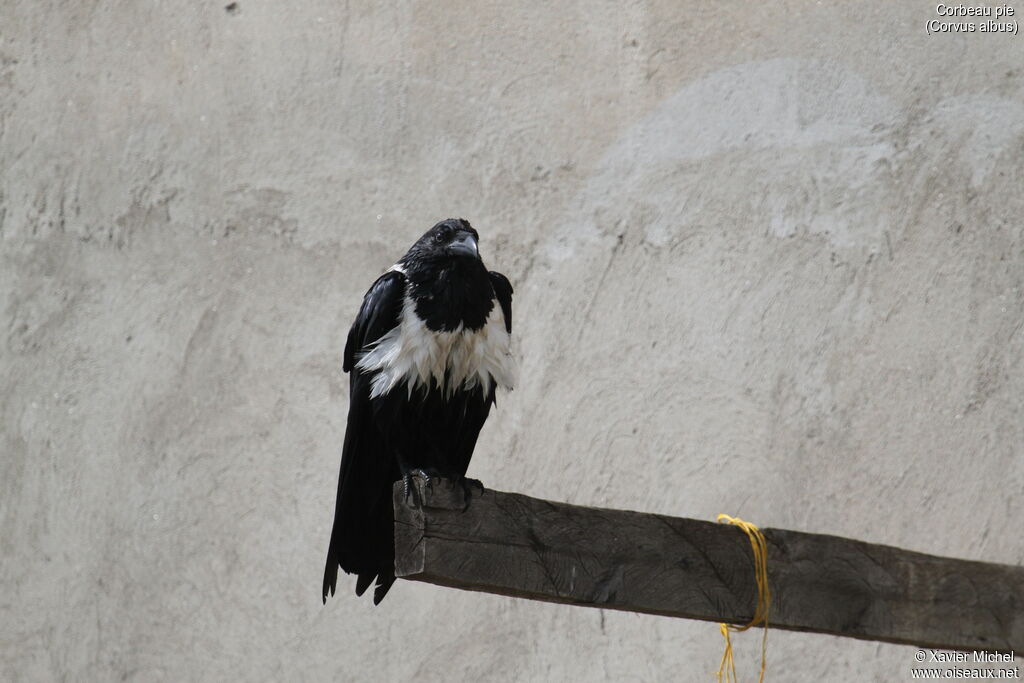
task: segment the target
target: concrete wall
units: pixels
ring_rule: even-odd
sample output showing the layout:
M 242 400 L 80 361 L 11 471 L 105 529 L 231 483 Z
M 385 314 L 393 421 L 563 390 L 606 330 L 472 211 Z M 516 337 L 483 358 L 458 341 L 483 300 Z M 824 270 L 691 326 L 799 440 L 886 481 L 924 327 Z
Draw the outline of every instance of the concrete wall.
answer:
M 928 552 L 1007 563 L 1024 563 L 1024 353 L 1024 37 L 926 34 L 935 5 L 923 2 L 804 3 L 574 2 L 515 7 L 507 3 L 240 3 L 50 2 L 3 0 L 0 4 L 0 378 L 0 677 L 9 680 L 710 680 L 723 644 L 714 624 L 549 605 L 399 582 L 379 609 L 351 595 L 351 579 L 325 608 L 319 599 L 347 402 L 340 358 L 345 334 L 366 286 L 438 218 L 463 215 L 480 230 L 485 259 L 513 280 L 520 381 L 486 426 L 470 473 L 489 485 L 567 501 L 706 518 L 725 511 L 765 525 L 844 535 Z M 774 631 L 768 642 L 772 681 L 908 680 L 915 648 Z M 760 639 L 749 634 L 737 643 L 741 675 L 754 674 Z

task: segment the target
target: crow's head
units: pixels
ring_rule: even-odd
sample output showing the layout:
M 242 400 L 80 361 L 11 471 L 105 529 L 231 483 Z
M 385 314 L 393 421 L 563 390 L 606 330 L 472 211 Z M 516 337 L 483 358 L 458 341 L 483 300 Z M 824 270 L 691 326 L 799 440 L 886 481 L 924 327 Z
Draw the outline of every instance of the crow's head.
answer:
M 447 219 L 436 224 L 417 241 L 402 260 L 403 265 L 421 265 L 444 266 L 449 262 L 464 259 L 480 260 L 477 231 L 465 219 Z

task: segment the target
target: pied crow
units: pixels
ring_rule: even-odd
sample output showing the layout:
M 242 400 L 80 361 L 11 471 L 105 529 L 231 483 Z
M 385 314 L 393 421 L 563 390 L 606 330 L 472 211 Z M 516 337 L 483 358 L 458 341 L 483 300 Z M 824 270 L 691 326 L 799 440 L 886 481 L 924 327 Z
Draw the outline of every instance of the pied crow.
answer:
M 338 483 L 336 506 L 323 583 L 323 602 L 336 591 L 338 568 L 357 575 L 356 594 L 360 595 L 376 580 L 373 602 L 379 604 L 395 580 L 392 493 L 393 482 L 404 480 L 408 496 L 411 476 L 442 477 L 463 481 L 480 431 L 494 402 L 497 388 L 512 389 L 514 365 L 510 350 L 512 287 L 505 275 L 487 270 L 478 251 L 478 232 L 464 219 L 446 219 L 429 229 L 394 266 L 372 283 L 349 332 L 343 358 L 343 371 L 350 373 L 350 402 Z

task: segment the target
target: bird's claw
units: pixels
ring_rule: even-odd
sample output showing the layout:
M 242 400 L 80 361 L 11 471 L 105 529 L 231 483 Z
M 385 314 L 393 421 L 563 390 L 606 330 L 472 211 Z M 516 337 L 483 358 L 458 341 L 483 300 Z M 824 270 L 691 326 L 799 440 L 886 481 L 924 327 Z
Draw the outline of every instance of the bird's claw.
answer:
M 418 495 L 415 487 L 412 482 L 413 478 L 417 477 L 423 480 L 425 488 L 432 491 L 433 483 L 433 479 L 439 476 L 438 472 L 432 469 L 428 469 L 416 468 L 405 473 L 402 478 L 404 496 L 407 503 L 411 496 L 415 504 L 421 505 L 422 501 L 418 500 Z
M 472 495 L 472 490 L 476 489 L 478 493 L 483 493 L 484 487 L 481 481 L 476 479 L 466 478 L 464 477 L 460 482 L 467 497 Z
M 464 513 L 469 507 L 471 497 L 473 496 L 473 490 L 476 489 L 478 494 L 483 494 L 484 490 L 484 486 L 480 480 L 463 477 L 460 482 L 463 490 L 465 503 L 463 510 Z

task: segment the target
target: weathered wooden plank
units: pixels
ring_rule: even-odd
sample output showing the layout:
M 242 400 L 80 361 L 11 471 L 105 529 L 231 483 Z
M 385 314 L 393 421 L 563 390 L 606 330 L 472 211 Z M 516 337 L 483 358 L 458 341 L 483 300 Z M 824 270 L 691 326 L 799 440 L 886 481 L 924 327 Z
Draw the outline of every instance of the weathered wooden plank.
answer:
M 459 588 L 546 601 L 732 623 L 748 623 L 757 600 L 749 539 L 736 527 L 711 522 L 626 511 L 583 507 L 490 490 L 473 494 L 467 507 L 461 486 L 437 479 L 429 489 L 417 479 L 415 496 L 407 502 L 399 484 L 395 487 L 396 572 L 399 577 Z M 770 626 L 944 649 L 1024 651 L 1024 567 L 943 558 L 845 538 L 764 528 L 768 546 L 768 569 L 772 595 Z

